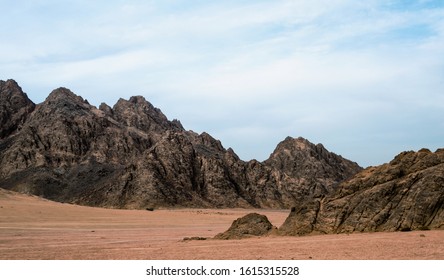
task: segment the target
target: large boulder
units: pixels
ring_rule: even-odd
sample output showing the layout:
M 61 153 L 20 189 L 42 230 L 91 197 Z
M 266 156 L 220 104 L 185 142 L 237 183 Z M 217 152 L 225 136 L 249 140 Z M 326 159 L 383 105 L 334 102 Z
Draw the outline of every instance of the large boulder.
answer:
M 271 233 L 275 227 L 273 226 L 265 215 L 254 213 L 250 213 L 245 216 L 238 219 L 234 221 L 228 230 L 222 233 L 217 234 L 214 238 L 217 239 L 227 240 L 230 239 L 239 239 L 251 237 L 256 236 L 265 236 Z

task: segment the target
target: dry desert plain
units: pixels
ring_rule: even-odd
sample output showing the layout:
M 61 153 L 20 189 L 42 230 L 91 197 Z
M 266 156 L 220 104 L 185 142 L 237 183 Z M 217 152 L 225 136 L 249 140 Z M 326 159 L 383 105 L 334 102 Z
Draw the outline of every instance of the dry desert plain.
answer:
M 279 236 L 257 237 L 240 240 L 198 240 L 184 241 L 184 237 L 212 237 L 218 233 L 227 230 L 234 220 L 248 213 L 254 212 L 265 214 L 275 226 L 280 226 L 288 215 L 288 211 L 278 210 L 236 209 L 160 209 L 156 211 L 104 209 L 52 202 L 35 196 L 20 194 L 0 189 L 0 259 L 79 259 L 83 260 L 90 259 L 153 259 L 157 260 L 198 259 L 236 259 L 305 260 L 309 259 L 362 260 L 374 259 L 378 260 L 389 259 L 427 259 L 444 260 L 444 231 L 422 231 L 320 235 L 299 237 L 283 237 Z

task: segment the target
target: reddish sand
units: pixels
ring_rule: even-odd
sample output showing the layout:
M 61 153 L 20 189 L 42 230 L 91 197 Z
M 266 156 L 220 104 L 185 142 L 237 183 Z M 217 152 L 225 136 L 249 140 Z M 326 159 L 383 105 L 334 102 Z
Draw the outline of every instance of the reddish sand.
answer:
M 279 237 L 275 236 L 240 240 L 201 240 L 183 241 L 184 237 L 211 237 L 228 229 L 233 220 L 251 212 L 265 214 L 275 226 L 280 226 L 288 215 L 288 211 L 240 209 L 176 209 L 172 210 L 166 209 L 151 211 L 106 209 L 78 206 L 53 202 L 36 197 L 13 193 L 0 189 L 0 259 L 183 259 L 288 259 L 333 259 L 344 260 L 359 259 L 363 260 L 372 259 L 444 259 L 444 231 L 426 231 L 324 235 L 297 237 Z

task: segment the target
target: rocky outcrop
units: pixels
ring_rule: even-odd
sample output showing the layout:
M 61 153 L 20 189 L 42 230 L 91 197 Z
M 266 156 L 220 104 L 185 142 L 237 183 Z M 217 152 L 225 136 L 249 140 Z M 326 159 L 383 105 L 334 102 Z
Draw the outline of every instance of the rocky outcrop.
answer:
M 257 236 L 265 236 L 269 235 L 272 231 L 276 229 L 270 222 L 266 216 L 260 214 L 254 213 L 250 213 L 245 216 L 235 220 L 227 231 L 218 234 L 213 238 L 216 239 L 226 240 L 233 239 L 240 239 Z
M 341 183 L 336 191 L 322 198 L 295 204 L 288 218 L 279 230 L 281 234 L 292 235 L 302 235 L 310 233 L 339 233 L 385 231 L 399 231 L 429 229 L 444 229 L 444 150 L 438 150 L 433 153 L 425 148 L 417 152 L 404 152 L 395 157 L 391 162 L 377 167 L 370 167 L 357 174 L 351 179 Z
M 288 138 L 280 143 L 269 159 L 263 162 L 253 161 L 246 162 L 241 160 L 232 149 L 225 149 L 221 142 L 206 133 L 199 134 L 185 130 L 178 120 L 169 121 L 165 115 L 141 96 L 132 97 L 128 100 L 121 99 L 112 108 L 103 102 L 98 109 L 66 88 L 59 88 L 50 93 L 44 102 L 35 106 L 26 96 L 14 81 L 1 82 L 1 112 L 2 116 L 0 144 L 0 187 L 38 195 L 54 200 L 96 206 L 127 208 L 146 208 L 182 206 L 189 207 L 263 207 L 278 208 L 289 207 L 296 202 L 322 197 L 335 189 L 339 182 L 362 169 L 357 164 L 329 152 L 321 144 L 315 145 L 302 138 Z

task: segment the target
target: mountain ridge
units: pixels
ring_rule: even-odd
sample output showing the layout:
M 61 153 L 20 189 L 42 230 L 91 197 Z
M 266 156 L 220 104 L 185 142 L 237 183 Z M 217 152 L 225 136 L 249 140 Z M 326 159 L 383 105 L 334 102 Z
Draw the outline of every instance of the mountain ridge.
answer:
M 225 149 L 220 141 L 205 132 L 200 134 L 185 130 L 179 120 L 170 120 L 142 96 L 133 96 L 129 100 L 119 99 L 112 108 L 104 103 L 97 108 L 64 87 L 53 90 L 43 103 L 34 105 L 14 80 L 1 81 L 1 116 L 11 121 L 2 123 L 1 131 L 3 136 L 0 143 L 0 187 L 35 194 L 58 201 L 105 207 L 134 208 L 155 207 L 254 207 L 287 208 L 296 201 L 324 195 L 332 191 L 343 180 L 362 169 L 357 164 L 328 151 L 320 144 L 316 145 L 302 138 L 287 138 L 279 144 L 268 160 L 261 162 L 254 160 L 242 161 L 231 148 Z M 7 105 L 13 95 L 21 97 L 23 101 L 11 109 Z M 277 149 L 288 145 L 284 150 Z M 297 150 L 302 145 L 306 148 Z

